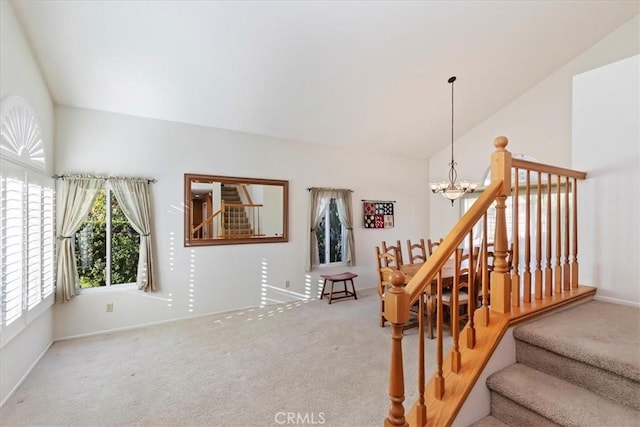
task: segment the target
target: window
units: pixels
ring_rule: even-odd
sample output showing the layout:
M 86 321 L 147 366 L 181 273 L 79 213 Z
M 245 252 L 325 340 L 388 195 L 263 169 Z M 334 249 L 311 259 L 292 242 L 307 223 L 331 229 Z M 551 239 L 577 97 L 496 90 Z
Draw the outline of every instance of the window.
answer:
M 310 188 L 310 235 L 305 270 L 310 271 L 321 265 L 331 265 L 341 263 L 355 266 L 355 246 L 353 228 L 351 190 Z
M 113 192 L 108 188 L 103 188 L 98 194 L 91 211 L 81 226 L 75 234 L 74 239 L 76 258 L 76 265 L 79 276 L 79 288 L 87 288 L 108 287 L 114 285 L 136 283 L 140 240 L 139 234 L 132 228 L 119 205 Z
M 0 345 L 4 345 L 28 324 L 53 303 L 54 279 L 55 229 L 54 181 L 46 172 L 44 146 L 38 122 L 30 107 L 22 97 L 12 96 L 2 100 L 0 152 L 0 245 L 1 300 L 0 305 Z
M 326 209 L 324 214 L 315 230 L 318 244 L 319 265 L 337 263 L 343 262 L 344 256 L 344 247 L 345 249 L 344 238 L 345 234 L 343 225 L 340 219 L 335 198 L 331 198 Z
M 2 173 L 0 180 L 0 209 L 2 220 L 0 235 L 2 265 L 1 269 L 2 283 L 2 316 L 0 325 L 3 329 L 3 340 L 7 329 L 15 322 L 24 327 L 24 322 L 16 322 L 21 318 L 25 319 L 26 315 L 53 293 L 54 271 L 54 197 L 53 180 L 36 172 L 31 171 L 2 159 L 1 164 Z

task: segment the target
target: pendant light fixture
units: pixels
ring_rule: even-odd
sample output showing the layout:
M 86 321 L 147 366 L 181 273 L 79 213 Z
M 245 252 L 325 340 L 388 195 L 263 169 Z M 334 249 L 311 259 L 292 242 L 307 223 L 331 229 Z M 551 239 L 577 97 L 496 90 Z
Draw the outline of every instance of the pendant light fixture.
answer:
M 435 183 L 430 183 L 430 186 L 433 193 L 439 193 L 444 197 L 451 201 L 452 207 L 454 201 L 466 193 L 472 193 L 479 184 L 468 181 L 457 181 L 457 172 L 455 167 L 457 164 L 454 159 L 454 83 L 457 77 L 453 76 L 448 79 L 448 81 L 451 85 L 451 158 L 448 181 L 444 181 Z

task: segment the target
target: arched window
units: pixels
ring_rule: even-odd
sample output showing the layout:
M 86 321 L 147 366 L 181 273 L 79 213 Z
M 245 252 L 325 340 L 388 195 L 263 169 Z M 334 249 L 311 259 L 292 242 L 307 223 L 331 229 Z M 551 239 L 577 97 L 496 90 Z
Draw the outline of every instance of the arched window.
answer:
M 0 166 L 0 255 L 2 259 L 1 275 L 2 279 L 2 296 L 0 326 L 2 330 L 2 346 L 53 302 L 55 233 L 54 214 L 54 180 L 46 174 L 45 145 L 38 120 L 31 107 L 22 97 L 12 96 L 3 99 L 1 105 Z

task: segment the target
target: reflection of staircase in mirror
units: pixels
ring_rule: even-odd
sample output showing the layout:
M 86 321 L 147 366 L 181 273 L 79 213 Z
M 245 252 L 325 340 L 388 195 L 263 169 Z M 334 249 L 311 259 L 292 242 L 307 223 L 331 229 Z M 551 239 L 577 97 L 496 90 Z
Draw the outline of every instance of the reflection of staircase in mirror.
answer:
M 231 204 L 239 206 L 226 206 L 224 216 L 224 227 L 225 231 L 223 237 L 227 237 L 250 236 L 254 234 L 246 212 L 239 194 L 237 187 L 223 184 L 221 187 L 221 198 L 225 204 Z

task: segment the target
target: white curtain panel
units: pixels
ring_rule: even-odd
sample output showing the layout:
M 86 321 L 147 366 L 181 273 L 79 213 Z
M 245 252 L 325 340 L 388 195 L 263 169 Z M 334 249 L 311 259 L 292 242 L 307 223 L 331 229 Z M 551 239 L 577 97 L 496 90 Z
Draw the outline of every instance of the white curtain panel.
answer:
M 351 191 L 349 190 L 339 190 L 335 192 L 336 205 L 340 219 L 346 231 L 346 236 L 344 236 L 345 248 L 345 257 L 344 261 L 353 266 L 356 262 L 355 255 L 355 248 L 353 228 L 352 202 Z
M 151 231 L 151 224 L 149 182 L 147 179 L 116 178 L 109 178 L 108 182 L 123 212 L 133 228 L 140 236 L 139 258 L 137 272 L 137 281 L 138 289 L 145 291 L 156 291 L 154 268 Z
M 79 228 L 91 210 L 99 191 L 104 186 L 104 180 L 100 178 L 66 177 L 63 181 L 63 196 L 62 219 L 58 238 L 60 243 L 58 251 L 56 285 L 56 301 L 61 302 L 69 301 L 75 294 L 76 285 L 79 279 L 76 265 L 74 249 L 72 242 L 73 235 Z
M 307 260 L 305 268 L 308 273 L 319 265 L 318 244 L 316 234 L 316 229 L 327 208 L 331 198 L 331 191 L 313 188 L 310 191 L 310 231 L 309 246 L 307 250 Z

